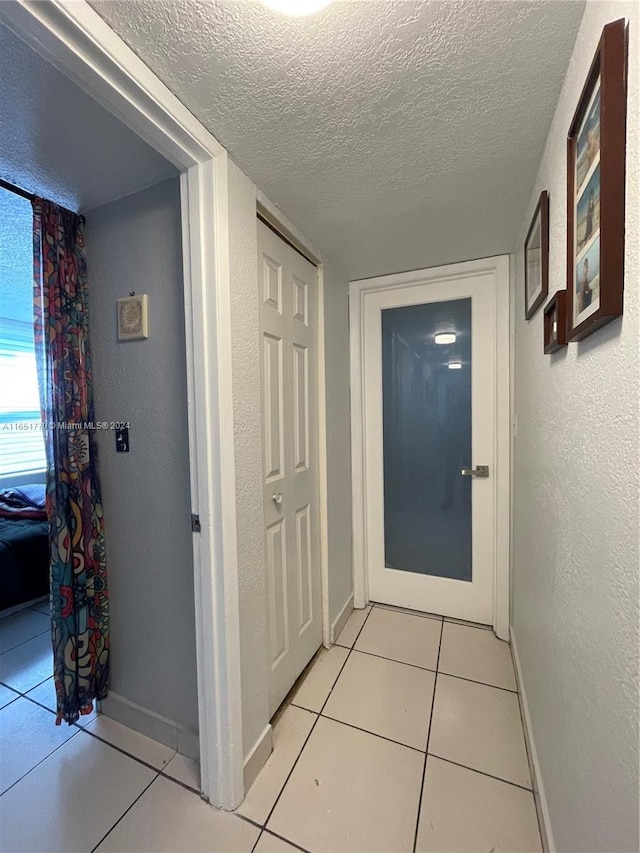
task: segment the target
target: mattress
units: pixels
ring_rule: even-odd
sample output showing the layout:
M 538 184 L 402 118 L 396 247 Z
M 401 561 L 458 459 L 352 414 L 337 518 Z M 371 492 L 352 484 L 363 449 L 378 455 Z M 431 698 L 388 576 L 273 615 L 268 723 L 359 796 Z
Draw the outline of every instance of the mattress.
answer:
M 49 594 L 49 559 L 48 522 L 44 519 L 0 518 L 0 610 Z

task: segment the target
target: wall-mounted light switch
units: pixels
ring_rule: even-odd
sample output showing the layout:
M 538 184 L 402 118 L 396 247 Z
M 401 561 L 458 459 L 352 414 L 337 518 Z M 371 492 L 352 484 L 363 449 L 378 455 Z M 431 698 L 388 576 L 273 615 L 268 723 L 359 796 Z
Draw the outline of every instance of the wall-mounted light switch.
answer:
M 120 427 L 115 430 L 116 452 L 129 452 L 129 427 Z

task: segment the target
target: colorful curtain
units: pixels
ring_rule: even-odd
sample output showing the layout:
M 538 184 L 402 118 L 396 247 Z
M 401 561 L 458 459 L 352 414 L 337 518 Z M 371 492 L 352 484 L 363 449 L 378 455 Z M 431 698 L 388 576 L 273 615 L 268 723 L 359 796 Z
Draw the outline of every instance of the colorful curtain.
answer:
M 109 619 L 104 527 L 94 435 L 91 427 L 93 420 L 92 379 L 89 342 L 87 270 L 84 248 L 84 218 L 38 197 L 33 201 L 35 341 L 48 468 L 47 483 L 47 511 L 49 523 L 52 632 L 58 725 L 63 719 L 70 724 L 93 709 L 93 700 L 105 698 L 108 688 L 109 658 Z

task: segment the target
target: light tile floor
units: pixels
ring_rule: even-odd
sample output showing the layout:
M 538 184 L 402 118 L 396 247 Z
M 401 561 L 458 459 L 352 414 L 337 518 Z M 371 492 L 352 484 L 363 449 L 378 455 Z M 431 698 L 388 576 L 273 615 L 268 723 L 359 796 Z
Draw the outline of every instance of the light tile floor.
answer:
M 198 798 L 199 770 L 197 763 L 104 717 L 91 716 L 72 728 L 53 726 L 50 645 L 47 655 L 36 608 L 0 623 L 0 750 L 0 851 L 8 851 L 172 851 L 236 851 L 282 853 L 293 850 L 386 853 L 406 851 L 540 853 L 541 847 L 509 646 L 497 640 L 490 630 L 399 609 L 377 605 L 353 613 L 332 650 L 320 652 L 292 699 L 274 720 L 274 751 L 235 815 L 219 812 Z

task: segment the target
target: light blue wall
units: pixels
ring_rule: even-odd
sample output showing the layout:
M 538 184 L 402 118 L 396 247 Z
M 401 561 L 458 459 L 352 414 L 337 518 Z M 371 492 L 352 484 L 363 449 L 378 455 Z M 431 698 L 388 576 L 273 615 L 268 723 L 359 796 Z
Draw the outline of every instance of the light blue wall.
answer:
M 198 731 L 194 592 L 190 498 L 180 202 L 179 181 L 175 178 L 86 213 L 86 234 L 90 297 L 90 323 L 94 378 L 95 417 L 102 421 L 130 421 L 130 453 L 116 453 L 114 432 L 98 432 L 99 458 L 104 505 L 111 598 L 112 689 L 120 696 L 194 732 Z M 132 291 L 149 294 L 149 339 L 121 342 L 117 341 L 116 300 Z

